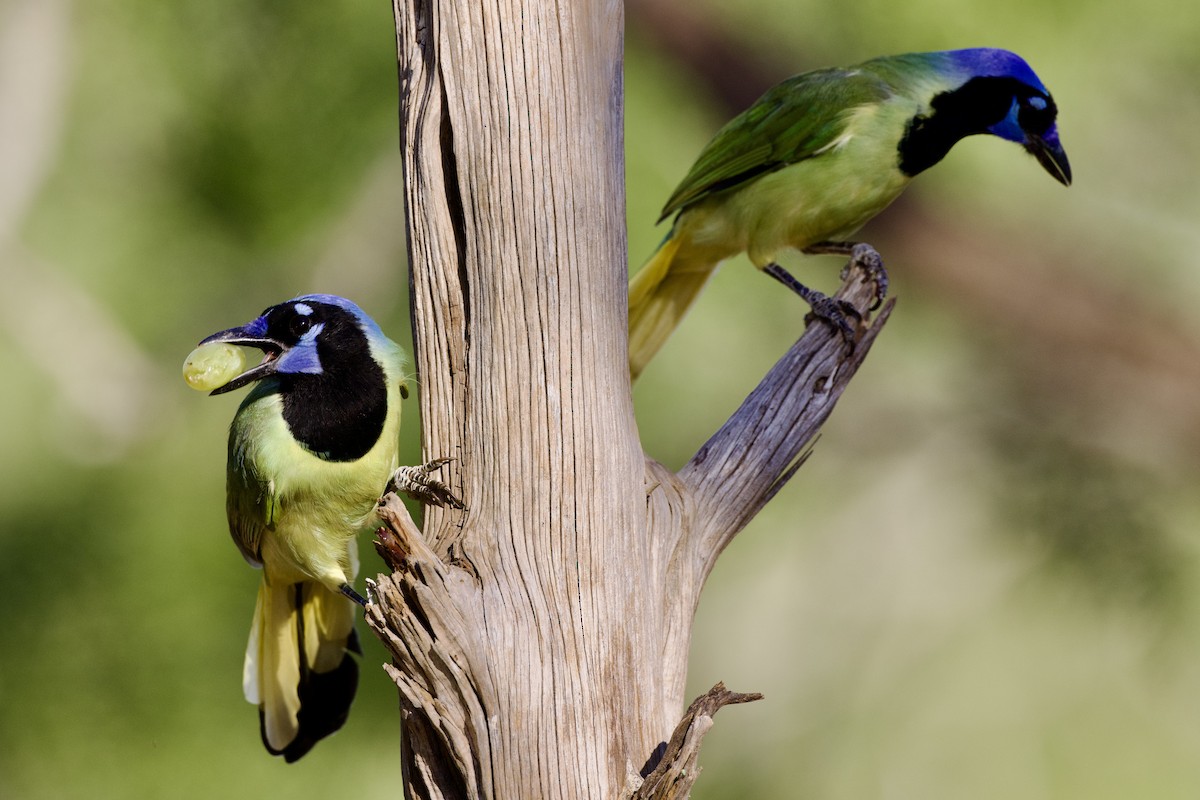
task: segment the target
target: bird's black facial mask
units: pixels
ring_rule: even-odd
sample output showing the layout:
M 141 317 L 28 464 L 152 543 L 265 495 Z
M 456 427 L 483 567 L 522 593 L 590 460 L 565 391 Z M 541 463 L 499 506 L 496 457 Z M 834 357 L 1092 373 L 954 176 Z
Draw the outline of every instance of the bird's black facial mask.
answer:
M 1070 165 L 1059 141 L 1056 123 L 1057 109 L 1051 97 L 1044 90 L 1010 77 L 976 77 L 954 90 L 940 94 L 931 101 L 929 114 L 919 115 L 911 121 L 899 146 L 900 169 L 911 177 L 941 160 L 955 143 L 967 136 L 986 133 L 1020 144 L 1057 180 L 1067 186 L 1071 181 Z

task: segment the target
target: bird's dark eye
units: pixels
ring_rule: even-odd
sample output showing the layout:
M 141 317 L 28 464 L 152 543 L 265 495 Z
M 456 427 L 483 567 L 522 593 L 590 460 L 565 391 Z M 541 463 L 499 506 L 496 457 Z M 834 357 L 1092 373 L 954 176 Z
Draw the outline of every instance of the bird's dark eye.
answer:
M 1056 116 L 1056 108 L 1052 100 L 1047 96 L 1036 94 L 1019 100 L 1018 123 L 1023 130 L 1038 133 L 1044 132 L 1054 124 Z
M 301 338 L 312 326 L 312 321 L 310 316 L 301 316 L 297 315 L 292 318 L 289 323 L 289 333 L 297 339 Z

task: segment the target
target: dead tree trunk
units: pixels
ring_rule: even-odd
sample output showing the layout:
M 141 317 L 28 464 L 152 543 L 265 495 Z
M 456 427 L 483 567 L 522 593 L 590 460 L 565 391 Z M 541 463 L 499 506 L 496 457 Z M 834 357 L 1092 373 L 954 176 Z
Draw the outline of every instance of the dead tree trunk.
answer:
M 428 510 L 420 531 L 393 497 L 384 507 L 383 552 L 395 572 L 380 578 L 367 619 L 395 657 L 390 673 L 401 691 L 406 796 L 417 798 L 558 798 L 685 797 L 695 777 L 695 749 L 720 705 L 751 698 L 716 688 L 681 716 L 691 626 L 701 587 L 721 550 L 793 472 L 802 452 L 870 347 L 878 321 L 852 350 L 823 325 L 813 326 L 731 418 L 677 475 L 643 455 L 634 421 L 626 359 L 626 250 L 623 189 L 622 4 L 615 0 L 568 0 L 557 5 L 527 0 L 395 0 L 415 342 L 424 454 L 455 457 L 453 482 L 469 511 Z M 842 293 L 861 308 L 873 289 L 854 280 Z

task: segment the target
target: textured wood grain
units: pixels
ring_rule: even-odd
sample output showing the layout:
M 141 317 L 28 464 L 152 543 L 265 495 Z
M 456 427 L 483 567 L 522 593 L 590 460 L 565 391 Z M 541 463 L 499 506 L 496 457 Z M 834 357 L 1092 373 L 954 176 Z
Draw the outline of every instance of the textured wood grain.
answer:
M 393 572 L 373 585 L 367 620 L 394 656 L 389 671 L 401 692 L 405 792 L 411 798 L 609 798 L 626 796 L 661 762 L 682 708 L 691 625 L 702 584 L 721 549 L 778 487 L 866 353 L 875 329 L 852 351 L 823 325 L 813 326 L 737 413 L 678 476 L 643 455 L 635 426 L 626 362 L 626 247 L 624 225 L 621 57 L 622 5 L 608 0 L 547 4 L 529 0 L 422 0 L 395 4 L 415 348 L 425 459 L 453 456 L 451 484 L 467 509 L 428 509 L 420 530 L 393 496 L 380 509 L 386 526 L 380 549 Z
M 675 800 L 688 797 L 699 772 L 697 763 L 701 741 L 713 725 L 713 717 L 719 709 L 726 705 L 750 702 L 761 699 L 763 695 L 756 693 L 737 693 L 727 690 L 723 683 L 718 683 L 706 693 L 695 699 L 689 706 L 668 742 L 664 743 L 657 763 L 639 786 L 630 793 L 631 800 Z

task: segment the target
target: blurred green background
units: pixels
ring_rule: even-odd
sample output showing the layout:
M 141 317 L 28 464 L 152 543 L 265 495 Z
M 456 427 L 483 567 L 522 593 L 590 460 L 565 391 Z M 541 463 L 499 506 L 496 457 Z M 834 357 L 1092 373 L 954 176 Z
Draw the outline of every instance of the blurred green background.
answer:
M 1024 54 L 1055 94 L 1077 183 L 1065 191 L 1017 148 L 997 140 L 968 139 L 862 234 L 885 254 L 899 308 L 797 477 L 726 552 L 706 589 L 695 628 L 691 694 L 722 680 L 767 700 L 723 711 L 706 743 L 696 798 L 724 798 L 1200 798 L 1200 323 L 1200 227 L 1200 8 L 1157 0 L 1017 0 L 1013 3 L 774 0 L 629 0 L 626 57 L 629 247 L 636 266 L 665 232 L 652 224 L 663 201 L 714 129 L 771 83 L 795 71 L 898 52 L 990 44 Z M 240 666 L 257 581 L 226 536 L 223 505 L 224 437 L 237 397 L 206 398 L 184 388 L 179 364 L 198 338 L 304 290 L 354 296 L 397 338 L 408 342 L 392 20 L 387 4 L 343 0 L 321 3 L 0 0 L 0 370 L 0 471 L 0 798 L 394 797 L 399 774 L 396 698 L 368 636 L 360 697 L 345 729 L 292 767 L 261 751 L 254 710 L 240 699 Z M 635 391 L 647 452 L 679 467 L 801 331 L 803 306 L 741 261 L 726 268 Z M 800 278 L 832 290 L 836 260 L 794 260 Z M 407 425 L 403 452 L 417 456 L 416 424 Z

